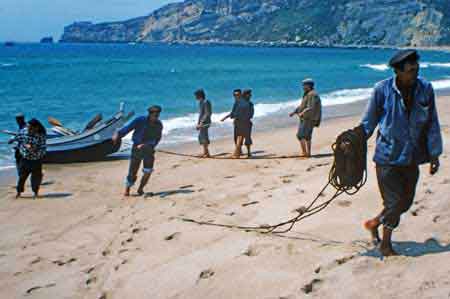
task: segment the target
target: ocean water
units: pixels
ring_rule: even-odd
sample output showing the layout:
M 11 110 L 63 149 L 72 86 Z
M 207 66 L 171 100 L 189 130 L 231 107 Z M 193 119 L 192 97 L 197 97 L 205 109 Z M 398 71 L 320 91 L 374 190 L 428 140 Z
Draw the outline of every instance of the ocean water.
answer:
M 231 125 L 217 122 L 232 106 L 232 90 L 236 88 L 252 88 L 257 119 L 276 115 L 280 117 L 278 112 L 290 109 L 296 105 L 301 95 L 300 80 L 308 76 L 315 79 L 324 105 L 337 105 L 366 99 L 370 94 L 372 85 L 392 74 L 386 63 L 395 51 L 379 49 L 342 49 L 221 47 L 108 44 L 20 44 L 14 47 L 0 47 L 0 129 L 15 130 L 14 115 L 19 112 L 25 113 L 28 118 L 35 117 L 44 120 L 50 115 L 62 121 L 65 126 L 79 130 L 97 113 L 102 113 L 105 118 L 117 111 L 120 102 L 126 102 L 126 109 L 143 115 L 149 105 L 158 104 L 163 107 L 162 117 L 165 127 L 163 142 L 167 144 L 195 140 L 195 124 L 197 105 L 192 93 L 199 88 L 205 88 L 208 98 L 213 102 L 215 126 L 226 127 Z M 421 75 L 434 83 L 436 89 L 450 89 L 450 52 L 421 51 Z M 0 168 L 12 165 L 11 150 L 5 143 L 8 137 L 0 135 Z

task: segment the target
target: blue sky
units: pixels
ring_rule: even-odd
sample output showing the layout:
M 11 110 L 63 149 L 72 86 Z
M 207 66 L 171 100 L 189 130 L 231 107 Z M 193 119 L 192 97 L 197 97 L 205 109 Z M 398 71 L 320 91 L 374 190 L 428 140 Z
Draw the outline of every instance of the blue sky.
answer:
M 165 4 L 173 2 L 180 2 L 173 0 L 0 0 L 0 41 L 12 40 L 13 41 L 36 41 L 45 36 L 52 36 L 57 40 L 61 35 L 65 26 L 75 21 L 90 21 L 97 22 L 122 20 L 134 17 L 142 16 L 146 15 Z

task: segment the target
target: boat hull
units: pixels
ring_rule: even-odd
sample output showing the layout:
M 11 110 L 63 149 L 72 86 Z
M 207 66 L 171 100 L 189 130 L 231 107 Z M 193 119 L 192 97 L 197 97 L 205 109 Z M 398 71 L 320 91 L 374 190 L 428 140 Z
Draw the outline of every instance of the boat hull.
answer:
M 121 111 L 108 121 L 92 129 L 77 135 L 51 138 L 47 140 L 47 152 L 43 160 L 44 163 L 67 163 L 88 162 L 105 160 L 110 155 L 117 152 L 121 146 L 120 142 L 113 144 L 112 137 L 128 120 L 132 114 L 124 115 Z
M 53 163 L 69 163 L 88 162 L 101 161 L 106 159 L 110 155 L 117 152 L 120 149 L 121 143 L 113 144 L 111 140 L 107 140 L 100 143 L 82 147 L 78 148 L 63 150 L 49 150 L 45 156 L 43 162 L 48 164 Z

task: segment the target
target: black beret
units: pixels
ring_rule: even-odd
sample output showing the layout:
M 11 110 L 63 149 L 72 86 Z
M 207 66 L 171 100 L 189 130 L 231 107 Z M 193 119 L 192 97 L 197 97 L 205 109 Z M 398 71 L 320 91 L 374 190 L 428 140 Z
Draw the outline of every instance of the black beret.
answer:
M 394 67 L 408 60 L 414 60 L 418 61 L 420 57 L 416 50 L 413 50 L 409 49 L 407 50 L 401 50 L 399 51 L 390 59 L 389 64 L 390 67 Z
M 154 105 L 150 107 L 149 106 L 148 111 L 149 113 L 154 112 L 158 112 L 159 114 L 162 110 L 162 108 L 161 107 L 157 105 Z

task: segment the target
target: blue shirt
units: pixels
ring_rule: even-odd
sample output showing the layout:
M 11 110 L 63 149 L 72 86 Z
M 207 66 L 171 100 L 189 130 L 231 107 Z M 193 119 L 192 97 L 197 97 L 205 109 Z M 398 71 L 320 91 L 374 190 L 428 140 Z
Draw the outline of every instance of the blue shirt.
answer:
M 135 145 L 145 144 L 151 146 L 156 147 L 160 141 L 162 136 L 163 127 L 162 122 L 158 120 L 155 122 L 150 122 L 147 116 L 136 117 L 132 122 L 122 128 L 118 133 L 120 138 L 124 137 L 126 135 L 130 132 L 134 130 L 132 137 L 132 140 Z
M 407 111 L 404 101 L 400 92 L 396 85 L 396 79 L 393 77 L 376 84 L 365 113 L 362 122 L 367 138 L 369 139 L 378 125 L 378 133 L 374 158 L 374 162 L 381 165 L 405 166 L 413 164 L 421 164 L 429 162 L 431 158 L 437 158 L 442 154 L 443 148 L 442 139 L 436 106 L 434 90 L 431 84 L 423 79 L 419 78 L 413 92 L 413 101 L 410 112 Z

